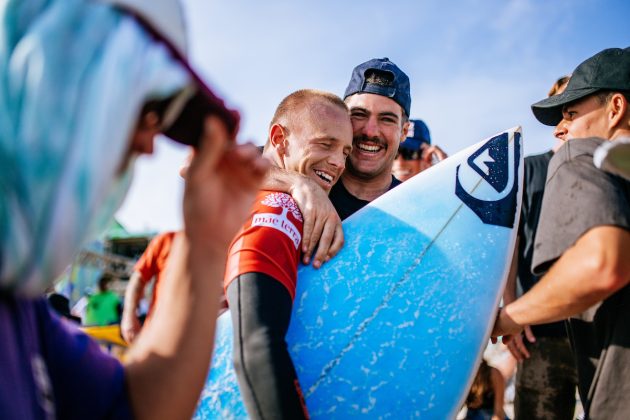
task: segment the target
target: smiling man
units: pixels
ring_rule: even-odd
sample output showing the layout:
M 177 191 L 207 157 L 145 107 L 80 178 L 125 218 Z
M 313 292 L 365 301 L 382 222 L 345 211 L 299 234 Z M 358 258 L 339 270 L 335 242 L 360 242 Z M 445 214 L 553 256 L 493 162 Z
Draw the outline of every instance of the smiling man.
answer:
M 409 125 L 408 117 L 411 103 L 409 77 L 387 58 L 370 60 L 357 66 L 354 70 L 344 95 L 344 100 L 349 109 L 353 128 L 353 151 L 348 160 L 347 170 L 338 184 L 331 190 L 330 199 L 342 221 L 401 182 L 392 175 L 392 167 L 397 154 L 400 142 L 406 138 Z
M 307 417 L 295 371 L 286 346 L 285 337 L 289 324 L 296 285 L 298 264 L 301 252 L 303 217 L 295 201 L 286 193 L 262 190 L 258 195 L 250 218 L 234 240 L 229 251 L 225 279 L 225 285 L 234 328 L 234 362 L 241 391 L 249 416 L 255 419 L 297 419 Z M 264 154 L 277 168 L 300 174 L 311 181 L 327 194 L 340 177 L 346 165 L 346 159 L 352 149 L 352 129 L 346 105 L 339 97 L 325 92 L 310 90 L 300 90 L 290 95 L 280 103 L 271 122 Z

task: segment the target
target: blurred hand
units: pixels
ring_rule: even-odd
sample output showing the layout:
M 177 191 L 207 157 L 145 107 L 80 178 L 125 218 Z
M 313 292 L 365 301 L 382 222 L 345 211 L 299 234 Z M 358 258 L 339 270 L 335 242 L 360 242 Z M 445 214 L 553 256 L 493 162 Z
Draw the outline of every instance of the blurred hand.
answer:
M 337 254 L 344 244 L 344 239 L 341 221 L 326 192 L 313 181 L 305 177 L 300 177 L 299 181 L 294 184 L 290 193 L 297 203 L 304 217 L 302 244 L 303 260 L 304 264 L 308 264 L 317 245 L 317 250 L 313 258 L 313 266 L 317 268 Z
M 140 331 L 141 327 L 138 317 L 134 315 L 129 316 L 123 316 L 120 326 L 122 338 L 128 343 L 132 343 Z
M 248 215 L 263 178 L 269 167 L 269 162 L 261 156 L 254 144 L 236 145 L 222 121 L 215 116 L 206 117 L 203 137 L 198 148 L 193 155 L 187 171 L 184 198 L 184 222 L 186 235 L 192 247 L 199 247 L 210 252 L 215 256 L 225 259 L 229 245 Z

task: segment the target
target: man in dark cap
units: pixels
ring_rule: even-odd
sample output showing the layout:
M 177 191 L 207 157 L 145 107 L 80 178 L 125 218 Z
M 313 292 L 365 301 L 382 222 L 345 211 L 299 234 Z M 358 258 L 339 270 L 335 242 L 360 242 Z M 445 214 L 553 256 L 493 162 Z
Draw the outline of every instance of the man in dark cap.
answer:
M 409 78 L 402 70 L 387 58 L 370 60 L 355 67 L 344 95 L 344 100 L 348 106 L 353 127 L 353 152 L 349 157 L 347 168 L 340 181 L 331 190 L 330 199 L 342 220 L 351 215 L 401 182 L 392 175 L 392 168 L 400 143 L 406 138 L 409 126 L 409 117 L 411 102 Z
M 630 49 L 613 48 L 604 50 L 580 64 L 575 70 L 565 91 L 534 104 L 532 108 L 537 119 L 547 125 L 557 126 L 558 137 L 568 141 L 556 152 L 549 165 L 546 188 L 535 242 L 532 266 L 534 274 L 544 274 L 543 278 L 525 295 L 501 309 L 497 316 L 492 336 L 504 336 L 504 341 L 521 332 L 524 326 L 551 322 L 568 318 L 569 331 L 578 370 L 579 391 L 587 418 L 627 418 L 630 414 L 630 323 L 630 257 L 630 181 L 600 170 L 593 165 L 593 152 L 604 143 L 630 137 Z

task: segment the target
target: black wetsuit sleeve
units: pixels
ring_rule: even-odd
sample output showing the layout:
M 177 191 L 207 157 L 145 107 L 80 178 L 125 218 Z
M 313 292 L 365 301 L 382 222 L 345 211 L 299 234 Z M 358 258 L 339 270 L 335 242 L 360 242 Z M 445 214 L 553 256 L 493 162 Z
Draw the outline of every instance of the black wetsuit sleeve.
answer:
M 247 273 L 238 276 L 228 285 L 227 294 L 234 330 L 234 364 L 242 396 L 249 415 L 254 419 L 302 419 L 307 417 L 293 364 L 288 351 L 285 337 L 289 324 L 292 307 L 292 299 L 287 289 L 278 281 L 264 273 Z

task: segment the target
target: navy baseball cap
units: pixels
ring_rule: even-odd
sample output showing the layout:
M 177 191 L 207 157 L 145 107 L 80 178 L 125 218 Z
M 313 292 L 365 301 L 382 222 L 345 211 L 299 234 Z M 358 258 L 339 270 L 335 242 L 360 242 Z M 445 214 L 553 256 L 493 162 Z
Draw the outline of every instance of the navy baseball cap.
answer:
M 430 145 L 431 143 L 430 133 L 428 127 L 422 120 L 418 119 L 411 119 L 408 134 L 408 136 L 400 143 L 399 148 L 415 151 L 420 150 L 422 144 L 425 143 Z
M 352 73 L 350 81 L 344 93 L 344 100 L 349 96 L 358 93 L 369 93 L 376 94 L 390 98 L 399 104 L 406 114 L 406 117 L 410 115 L 411 96 L 410 95 L 410 82 L 408 76 L 397 66 L 387 58 L 380 59 L 372 59 L 355 67 Z M 371 81 L 370 76 L 375 76 L 375 80 Z
M 553 126 L 557 125 L 562 119 L 562 109 L 564 105 L 576 101 L 601 90 L 622 91 L 630 91 L 630 48 L 610 48 L 602 51 L 581 63 L 574 71 L 564 92 L 558 95 L 549 97 L 532 105 L 534 116 L 543 124 Z

